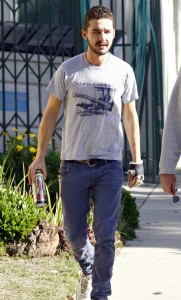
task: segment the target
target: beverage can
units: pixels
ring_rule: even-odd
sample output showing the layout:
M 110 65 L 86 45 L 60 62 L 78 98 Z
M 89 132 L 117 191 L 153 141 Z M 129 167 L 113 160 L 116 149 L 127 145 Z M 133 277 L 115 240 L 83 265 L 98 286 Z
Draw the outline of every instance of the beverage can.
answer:
M 43 176 L 43 172 L 40 170 L 36 170 L 35 175 L 35 184 L 34 182 L 32 186 L 33 190 L 33 196 L 35 205 L 38 205 L 36 206 L 41 207 L 47 205 L 47 198 L 45 184 Z

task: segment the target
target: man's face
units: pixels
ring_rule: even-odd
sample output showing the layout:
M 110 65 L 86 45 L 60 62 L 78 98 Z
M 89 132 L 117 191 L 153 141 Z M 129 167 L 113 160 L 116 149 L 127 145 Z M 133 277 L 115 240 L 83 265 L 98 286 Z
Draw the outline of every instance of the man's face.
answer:
M 113 23 L 112 20 L 108 19 L 100 19 L 98 20 L 94 19 L 89 22 L 89 26 L 87 30 L 88 31 L 82 30 L 82 34 L 85 40 L 86 39 L 87 40 L 89 47 L 89 49 L 98 55 L 103 55 L 107 53 L 111 47 L 115 35 L 115 31 L 113 27 Z

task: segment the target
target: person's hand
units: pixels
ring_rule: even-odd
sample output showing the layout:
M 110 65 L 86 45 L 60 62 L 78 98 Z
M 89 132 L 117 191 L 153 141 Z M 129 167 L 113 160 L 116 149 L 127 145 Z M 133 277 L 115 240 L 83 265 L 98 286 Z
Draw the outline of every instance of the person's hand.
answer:
M 160 177 L 161 186 L 163 191 L 168 194 L 175 195 L 177 190 L 176 183 L 176 178 L 175 174 L 161 174 Z
M 128 172 L 128 185 L 130 188 L 138 186 L 143 183 L 144 177 L 143 175 L 134 176 L 130 173 L 132 172 Z
M 29 185 L 30 184 L 32 185 L 33 182 L 35 182 L 35 174 L 36 170 L 40 169 L 43 173 L 44 179 L 46 179 L 47 174 L 45 162 L 45 159 L 41 157 L 42 158 L 36 158 L 29 167 L 28 174 Z
M 144 172 L 143 161 L 142 161 L 139 163 L 130 162 L 129 165 L 129 169 L 127 173 L 128 173 L 128 185 L 130 188 L 138 186 L 143 183 L 144 177 Z

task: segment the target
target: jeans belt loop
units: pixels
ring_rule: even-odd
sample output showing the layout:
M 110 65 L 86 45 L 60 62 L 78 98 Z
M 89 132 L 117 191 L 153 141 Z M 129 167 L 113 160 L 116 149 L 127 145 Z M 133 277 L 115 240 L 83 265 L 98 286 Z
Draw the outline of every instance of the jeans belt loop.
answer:
M 93 167 L 97 165 L 95 164 L 97 163 L 91 164 L 90 160 L 87 160 L 87 164 L 89 167 Z

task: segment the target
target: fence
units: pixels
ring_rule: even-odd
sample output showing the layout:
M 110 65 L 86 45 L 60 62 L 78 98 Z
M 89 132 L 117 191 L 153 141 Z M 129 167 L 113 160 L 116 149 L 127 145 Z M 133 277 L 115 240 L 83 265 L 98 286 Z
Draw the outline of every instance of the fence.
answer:
M 86 49 L 80 34 L 82 17 L 89 5 L 102 4 L 110 7 L 115 16 L 116 24 L 116 37 L 112 48 L 112 52 L 129 63 L 134 67 L 138 82 L 140 94 L 140 99 L 137 105 L 140 120 L 142 153 L 145 167 L 145 174 L 148 180 L 154 181 L 158 172 L 158 166 L 161 143 L 162 117 L 162 93 L 160 56 L 160 32 L 154 32 L 154 25 L 159 21 L 159 1 L 149 1 L 149 8 L 146 4 L 148 1 L 133 1 L 129 0 L 113 1 L 74 1 L 68 0 L 64 1 L 56 0 L 0 0 L 0 12 L 1 16 L 0 27 L 0 137 L 0 151 L 6 151 L 6 136 L 2 133 L 13 127 L 23 131 L 36 133 L 48 98 L 46 87 L 50 79 L 57 68 L 62 62 Z M 62 115 L 60 111 L 54 134 L 59 145 L 61 142 L 61 127 Z M 127 140 L 125 144 L 124 163 L 126 169 L 131 156 Z

